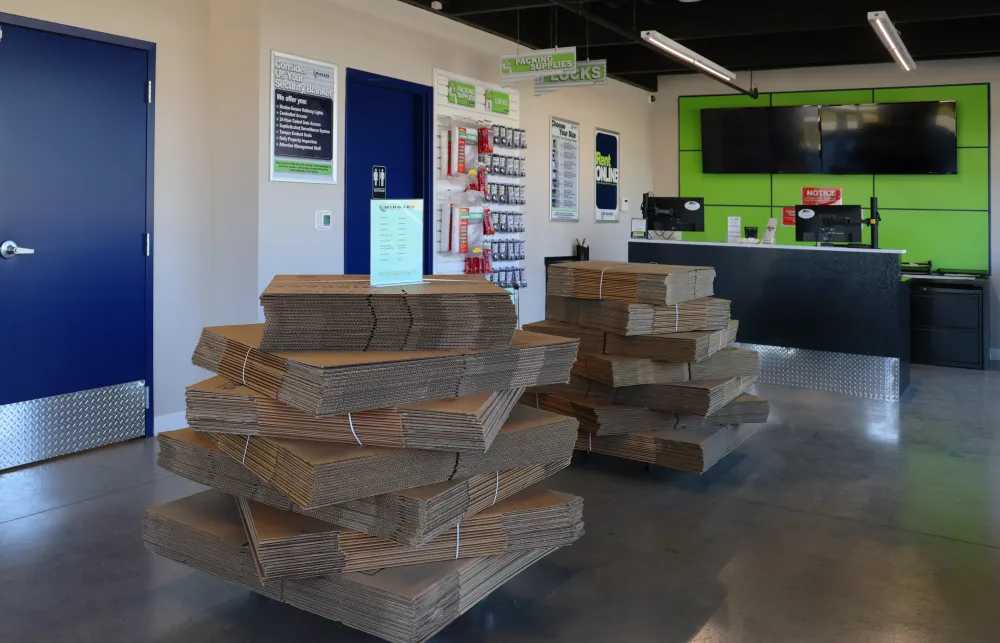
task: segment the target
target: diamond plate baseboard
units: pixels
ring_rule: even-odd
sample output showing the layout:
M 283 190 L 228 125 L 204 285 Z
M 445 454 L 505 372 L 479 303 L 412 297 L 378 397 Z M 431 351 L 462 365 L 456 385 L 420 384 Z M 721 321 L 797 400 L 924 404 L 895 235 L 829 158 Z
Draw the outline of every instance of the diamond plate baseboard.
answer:
M 0 406 L 0 470 L 6 469 L 121 441 L 145 435 L 145 384 L 143 380 L 124 384 Z
M 899 400 L 900 366 L 898 358 L 892 358 L 818 351 L 749 344 L 736 344 L 759 352 L 761 361 L 761 375 L 758 381 L 762 383 L 814 389 L 867 398 L 894 401 Z

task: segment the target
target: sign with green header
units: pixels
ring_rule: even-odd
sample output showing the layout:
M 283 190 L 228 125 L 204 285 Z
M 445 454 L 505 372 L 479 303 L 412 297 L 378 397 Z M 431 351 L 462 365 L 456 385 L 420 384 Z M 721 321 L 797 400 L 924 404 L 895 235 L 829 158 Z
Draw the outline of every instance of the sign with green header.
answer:
M 500 55 L 501 84 L 507 84 L 535 78 L 556 73 L 570 73 L 576 70 L 577 66 L 576 48 L 572 47 L 531 51 L 524 54 Z
M 509 94 L 495 90 L 488 89 L 485 92 L 486 110 L 493 113 L 508 115 L 510 111 L 510 98 Z
M 607 65 L 606 60 L 596 60 L 594 61 L 578 62 L 576 70 L 569 72 L 564 72 L 535 78 L 534 87 L 536 94 L 548 91 L 553 91 L 564 87 L 602 85 L 607 83 Z
M 460 106 L 476 108 L 476 89 L 475 85 L 451 79 L 449 79 L 448 92 L 448 101 Z

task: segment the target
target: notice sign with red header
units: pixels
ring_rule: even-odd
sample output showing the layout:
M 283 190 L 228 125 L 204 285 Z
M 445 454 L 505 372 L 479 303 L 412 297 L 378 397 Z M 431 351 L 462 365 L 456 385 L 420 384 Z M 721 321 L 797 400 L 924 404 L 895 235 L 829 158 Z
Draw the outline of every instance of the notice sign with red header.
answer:
M 801 190 L 801 205 L 815 206 L 834 205 L 842 205 L 843 201 L 842 188 L 810 187 L 803 187 Z
M 782 226 L 795 226 L 796 209 L 793 205 L 792 207 L 782 207 Z

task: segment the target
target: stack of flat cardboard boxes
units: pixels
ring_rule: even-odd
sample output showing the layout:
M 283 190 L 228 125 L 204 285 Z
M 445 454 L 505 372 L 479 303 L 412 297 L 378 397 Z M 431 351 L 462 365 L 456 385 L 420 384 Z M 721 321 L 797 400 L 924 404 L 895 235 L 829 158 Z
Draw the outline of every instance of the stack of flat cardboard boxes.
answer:
M 267 324 L 206 328 L 194 353 L 194 363 L 219 374 L 187 390 L 187 415 L 191 428 L 160 434 L 158 463 L 165 469 L 212 488 L 207 491 L 146 511 L 143 537 L 149 550 L 265 595 L 395 642 L 414 643 L 431 637 L 503 583 L 553 551 L 576 541 L 583 533 L 582 498 L 532 486 L 569 465 L 579 426 L 575 418 L 516 403 L 526 388 L 568 382 L 577 351 L 578 340 L 518 330 L 508 294 L 478 277 L 453 277 L 386 289 L 370 288 L 363 277 L 277 277 L 263 298 Z M 345 338 L 344 329 L 365 331 Z
M 730 318 L 730 301 L 712 297 L 715 273 L 713 268 L 606 262 L 573 262 L 549 266 L 546 320 L 524 326 L 528 330 L 580 340 L 580 353 L 568 384 L 531 386 L 521 402 L 575 418 L 581 423 L 576 448 L 688 471 L 703 473 L 754 434 L 758 425 L 768 420 L 768 402 L 748 392 L 759 374 L 760 362 L 757 352 L 731 345 L 737 337 L 738 322 Z

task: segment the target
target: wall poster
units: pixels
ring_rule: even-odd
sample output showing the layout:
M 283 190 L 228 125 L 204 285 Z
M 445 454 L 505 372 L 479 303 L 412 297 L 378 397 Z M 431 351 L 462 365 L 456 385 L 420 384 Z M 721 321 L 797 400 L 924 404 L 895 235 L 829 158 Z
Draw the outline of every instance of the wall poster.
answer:
M 579 123 L 554 117 L 550 117 L 550 184 L 551 190 L 550 221 L 579 221 L 579 206 L 578 202 L 579 186 Z
M 595 191 L 596 202 L 595 207 L 595 222 L 619 222 L 619 205 L 620 155 L 619 151 L 620 135 L 616 132 L 597 128 L 595 142 L 595 178 L 596 182 Z
M 336 133 L 337 67 L 331 64 L 272 51 L 271 60 L 271 123 L 270 181 L 333 184 L 337 182 Z

